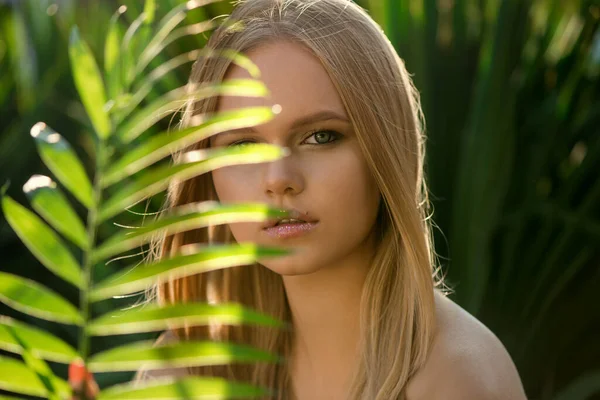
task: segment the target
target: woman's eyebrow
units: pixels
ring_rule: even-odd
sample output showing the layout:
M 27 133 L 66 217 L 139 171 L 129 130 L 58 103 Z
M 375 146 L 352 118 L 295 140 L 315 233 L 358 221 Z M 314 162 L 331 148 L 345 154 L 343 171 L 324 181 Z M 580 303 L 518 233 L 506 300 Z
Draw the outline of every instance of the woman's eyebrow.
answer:
M 343 114 L 330 110 L 324 110 L 301 117 L 295 120 L 290 126 L 290 130 L 295 130 L 307 125 L 313 124 L 313 123 L 331 120 L 338 120 L 346 123 L 350 123 L 347 117 Z M 252 127 L 248 127 L 246 128 L 241 128 L 229 130 L 220 133 L 216 136 L 222 137 L 231 134 L 254 134 L 258 133 L 256 129 Z

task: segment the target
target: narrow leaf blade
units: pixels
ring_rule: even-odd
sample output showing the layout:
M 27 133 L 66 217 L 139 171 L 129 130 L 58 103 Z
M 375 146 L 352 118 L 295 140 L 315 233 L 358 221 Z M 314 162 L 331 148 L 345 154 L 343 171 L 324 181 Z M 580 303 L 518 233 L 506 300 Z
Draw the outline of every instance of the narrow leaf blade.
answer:
M 100 208 L 98 219 L 102 222 L 118 214 L 126 208 L 149 196 L 154 195 L 166 189 L 172 179 L 185 180 L 204 174 L 218 168 L 235 165 L 267 162 L 276 160 L 288 154 L 288 149 L 268 144 L 249 144 L 244 146 L 235 146 L 227 148 L 217 148 L 205 151 L 191 152 L 187 153 L 187 162 L 175 165 L 169 165 L 157 167 L 142 172 L 141 176 L 108 199 Z
M 193 245 L 182 247 L 182 254 L 152 264 L 130 267 L 124 272 L 117 273 L 96 285 L 90 292 L 90 301 L 96 301 L 145 289 L 159 279 L 163 279 L 167 277 L 175 279 L 207 271 L 235 266 L 252 264 L 263 257 L 281 256 L 290 254 L 290 250 L 263 247 L 259 247 L 251 243 L 228 245 L 213 245 L 204 247 Z
M 201 99 L 219 95 L 228 96 L 261 97 L 268 95 L 268 91 L 265 85 L 261 81 L 250 79 L 233 79 L 217 83 L 209 83 L 200 85 L 196 87 L 186 86 L 175 89 L 152 102 L 127 120 L 118 130 L 117 135 L 120 141 L 126 144 L 134 140 L 154 124 L 181 107 L 185 102 L 193 100 L 196 101 Z M 122 120 L 127 114 L 119 114 L 119 120 Z
M 175 208 L 157 220 L 145 226 L 134 229 L 129 232 L 123 230 L 107 240 L 92 253 L 92 262 L 97 262 L 148 243 L 158 233 L 168 235 L 205 227 L 212 225 L 227 224 L 239 222 L 262 222 L 269 219 L 288 216 L 286 211 L 271 208 L 264 204 L 223 204 L 210 202 L 194 203 Z
M 38 328 L 30 326 L 7 317 L 0 317 L 0 349 L 14 353 L 21 354 L 23 350 L 21 344 L 16 341 L 10 331 L 11 330 L 17 333 L 22 340 L 28 345 L 32 354 L 40 358 L 61 363 L 69 363 L 79 356 L 77 352 L 68 344 L 61 339 L 54 336 Z
M 42 122 L 39 122 L 31 128 L 31 135 L 35 140 L 40 156 L 46 165 L 58 180 L 62 184 L 87 208 L 91 208 L 93 203 L 92 186 L 83 166 L 83 165 L 70 145 L 62 136 Z
M 221 365 L 235 362 L 240 363 L 265 362 L 277 363 L 282 359 L 274 354 L 248 346 L 222 342 L 198 341 L 186 341 L 161 345 L 157 345 L 152 341 L 143 341 L 118 347 L 95 355 L 91 357 L 88 364 L 90 371 L 97 372 L 134 371 L 143 368 L 149 369 L 186 367 L 206 365 Z
M 47 390 L 43 383 L 37 375 L 23 363 L 17 360 L 8 357 L 0 356 L 0 389 L 22 394 L 27 395 L 43 397 L 47 397 Z M 69 397 L 71 393 L 67 383 L 63 380 L 57 378 L 59 393 L 65 398 Z
M 83 319 L 78 310 L 70 303 L 54 292 L 33 281 L 8 273 L 0 272 L 0 301 L 15 309 L 33 316 L 47 320 L 71 324 L 82 325 Z
M 114 102 L 123 90 L 121 83 L 120 68 L 120 48 L 121 38 L 119 21 L 119 17 L 127 10 L 127 6 L 121 6 L 113 15 L 110 21 L 105 43 L 104 54 L 105 65 L 104 63 L 105 76 L 108 92 L 108 97 Z
M 83 277 L 79 265 L 73 256 L 53 230 L 48 227 L 43 221 L 32 212 L 18 203 L 8 196 L 2 196 L 2 208 L 5 216 L 9 224 L 26 246 L 39 261 L 53 273 L 70 283 L 78 287 L 83 287 Z
M 164 381 L 154 380 L 135 384 L 131 383 L 123 385 L 114 386 L 103 391 L 98 395 L 98 400 L 154 400 L 175 399 L 180 397 L 184 393 L 190 398 L 201 400 L 232 399 L 243 398 L 260 398 L 273 396 L 273 394 L 270 390 L 239 382 L 228 382 L 224 378 L 204 377 L 190 377 L 173 381 Z
M 88 45 L 80 36 L 78 28 L 74 27 L 71 31 L 69 49 L 69 53 L 74 81 L 83 104 L 99 138 L 104 139 L 108 138 L 111 132 L 111 123 L 105 108 L 107 101 L 104 85 L 98 66 Z
M 60 190 L 50 178 L 42 175 L 33 175 L 23 187 L 24 192 L 28 197 L 33 208 L 53 227 L 59 232 L 81 248 L 85 250 L 88 246 L 88 237 L 83 223 Z
M 109 313 L 91 322 L 88 328 L 88 333 L 96 336 L 137 333 L 175 329 L 185 326 L 207 325 L 211 323 L 234 325 L 239 325 L 243 324 L 276 327 L 282 327 L 286 324 L 265 314 L 262 314 L 238 304 L 187 303 L 165 306 L 153 305 L 125 310 L 114 313 Z
M 111 165 L 103 177 L 103 184 L 111 185 L 135 173 L 175 152 L 216 134 L 229 130 L 256 126 L 267 122 L 273 118 L 275 112 L 269 107 L 256 107 L 222 112 L 198 125 L 175 132 L 164 132 L 150 138 L 132 150 L 127 152 L 123 157 Z

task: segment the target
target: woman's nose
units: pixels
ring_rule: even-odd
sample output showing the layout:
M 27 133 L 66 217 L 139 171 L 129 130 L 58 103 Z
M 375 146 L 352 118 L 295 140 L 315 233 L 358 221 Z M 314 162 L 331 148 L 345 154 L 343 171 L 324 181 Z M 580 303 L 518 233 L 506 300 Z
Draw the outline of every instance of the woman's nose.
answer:
M 304 186 L 303 179 L 300 169 L 295 163 L 295 158 L 291 155 L 266 164 L 265 168 L 264 183 L 265 191 L 268 196 L 281 196 L 286 194 L 293 195 L 297 195 L 302 192 Z

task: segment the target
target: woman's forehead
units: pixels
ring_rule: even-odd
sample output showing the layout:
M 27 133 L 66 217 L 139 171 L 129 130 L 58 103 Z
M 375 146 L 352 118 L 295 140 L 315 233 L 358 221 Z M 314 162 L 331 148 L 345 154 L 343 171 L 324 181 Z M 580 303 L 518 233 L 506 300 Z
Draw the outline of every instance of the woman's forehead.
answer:
M 261 73 L 260 79 L 264 82 L 270 93 L 267 97 L 263 98 L 228 96 L 219 98 L 218 110 L 227 110 L 248 107 L 281 105 L 283 118 L 288 114 L 295 116 L 308 115 L 326 109 L 346 116 L 343 103 L 334 85 L 325 69 L 314 55 L 300 44 L 285 41 L 281 41 L 258 46 L 245 55 L 257 65 Z M 232 64 L 224 79 L 246 79 L 251 78 L 250 74 L 244 69 Z

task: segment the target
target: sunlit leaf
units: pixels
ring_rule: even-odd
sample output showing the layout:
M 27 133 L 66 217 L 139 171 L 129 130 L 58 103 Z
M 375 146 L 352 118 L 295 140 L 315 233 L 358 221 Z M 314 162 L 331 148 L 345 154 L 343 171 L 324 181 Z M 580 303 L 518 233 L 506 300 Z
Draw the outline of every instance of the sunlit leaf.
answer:
M 117 273 L 93 287 L 89 296 L 91 301 L 96 301 L 145 289 L 158 280 L 166 278 L 175 279 L 203 272 L 235 266 L 251 264 L 264 257 L 273 257 L 289 254 L 289 250 L 275 248 L 259 247 L 251 243 L 243 243 L 228 245 L 213 245 L 207 246 L 193 245 L 182 247 L 182 254 L 151 264 L 131 267 L 122 272 Z
M 53 227 L 59 232 L 83 249 L 88 248 L 88 237 L 84 225 L 56 184 L 48 177 L 41 175 L 33 175 L 23 187 L 24 192 L 28 197 L 33 208 Z
M 151 380 L 139 383 L 132 383 L 111 387 L 101 392 L 97 399 L 100 400 L 159 400 L 180 398 L 182 394 L 186 394 L 191 398 L 198 400 L 209 400 L 259 398 L 269 397 L 273 395 L 272 391 L 264 388 L 256 387 L 246 383 L 238 382 L 229 382 L 222 378 L 206 377 L 186 377 L 186 378 L 175 380 Z
M 28 368 L 24 363 L 8 357 L 0 356 L 0 389 L 26 395 L 45 397 L 47 396 L 47 390 L 42 381 L 35 372 Z M 58 393 L 64 398 L 68 398 L 71 394 L 68 384 L 63 380 L 56 378 Z
M 248 144 L 244 146 L 233 146 L 226 148 L 217 148 L 206 151 L 192 152 L 187 153 L 187 161 L 179 164 L 162 166 L 146 169 L 133 182 L 128 184 L 101 205 L 98 217 L 99 222 L 107 220 L 132 205 L 149 196 L 159 193 L 167 188 L 170 181 L 174 179 L 184 181 L 222 167 L 235 165 L 267 162 L 275 160 L 287 155 L 289 150 L 275 145 L 265 144 Z
M 68 344 L 61 339 L 52 335 L 49 333 L 36 327 L 30 326 L 10 318 L 0 316 L 0 349 L 18 354 L 22 353 L 22 347 L 15 339 L 11 333 L 10 329 L 14 330 L 23 341 L 27 343 L 32 353 L 37 357 L 52 361 L 63 363 L 69 363 L 78 356 L 77 352 Z
M 198 100 L 219 95 L 228 96 L 261 97 L 268 95 L 268 91 L 265 85 L 261 82 L 257 80 L 247 79 L 232 79 L 218 83 L 207 83 L 194 87 L 186 86 L 175 89 L 152 102 L 141 110 L 136 113 L 118 128 L 117 136 L 122 143 L 129 143 L 143 133 L 157 122 L 181 107 L 191 100 L 197 101 Z M 119 114 L 119 121 L 127 115 Z
M 68 392 L 64 392 L 65 388 L 64 381 L 60 380 L 53 372 L 46 362 L 32 353 L 29 347 L 25 342 L 21 356 L 28 368 L 35 373 L 45 386 L 47 391 L 47 400 L 62 400 Z M 14 330 L 12 332 L 16 340 L 20 340 L 20 338 Z M 61 392 L 63 396 L 59 396 Z
M 148 243 L 154 235 L 160 232 L 164 234 L 172 234 L 214 225 L 242 222 L 261 222 L 271 218 L 284 217 L 287 213 L 281 210 L 273 209 L 264 204 L 221 204 L 217 202 L 203 202 L 178 207 L 170 210 L 169 214 L 145 226 L 134 229 L 128 232 L 124 230 L 116 234 L 100 245 L 92 254 L 92 262 L 95 263 L 101 260 Z
M 103 176 L 102 184 L 111 185 L 131 175 L 177 151 L 186 148 L 192 144 L 216 134 L 226 131 L 246 127 L 253 127 L 267 122 L 272 119 L 275 114 L 270 107 L 256 107 L 221 112 L 203 122 L 199 125 L 172 132 L 164 132 L 149 138 L 137 147 L 127 152 L 123 157 L 112 164 Z
M 150 369 L 157 368 L 186 367 L 208 365 L 219 365 L 231 363 L 271 362 L 275 363 L 282 360 L 279 356 L 263 350 L 253 348 L 249 346 L 230 343 L 203 341 L 185 341 L 167 344 L 155 345 L 154 341 L 143 341 L 118 347 L 102 352 L 91 357 L 88 364 L 90 371 L 95 372 L 122 371 L 133 371 L 142 368 Z
M 152 24 L 154 20 L 156 11 L 156 1 L 154 0 L 145 0 L 144 9 L 143 13 L 144 13 L 146 18 L 144 22 L 147 24 Z
M 104 86 L 99 69 L 90 48 L 87 44 L 80 36 L 78 28 L 74 27 L 71 31 L 69 49 L 69 53 L 72 73 L 79 95 L 97 134 L 100 138 L 105 139 L 111 134 L 111 123 L 105 108 L 107 100 Z
M 36 215 L 6 195 L 2 197 L 2 206 L 3 212 L 9 224 L 27 247 L 39 261 L 53 273 L 78 287 L 83 286 L 83 277 L 79 265 L 73 256 L 55 232 L 51 229 Z
M 83 321 L 83 319 L 76 308 L 70 303 L 54 292 L 33 281 L 11 274 L 0 272 L 0 301 L 17 310 L 42 319 L 64 323 L 81 325 Z
M 42 122 L 38 122 L 31 130 L 31 135 L 35 140 L 40 156 L 46 165 L 62 185 L 64 185 L 86 208 L 91 208 L 93 203 L 92 196 L 92 187 L 83 165 L 70 145 L 62 136 Z
M 125 334 L 175 329 L 185 326 L 207 325 L 211 323 L 234 325 L 240 325 L 244 324 L 277 327 L 283 327 L 285 324 L 267 315 L 256 312 L 239 304 L 222 304 L 189 303 L 164 306 L 155 304 L 139 307 L 113 313 L 109 313 L 91 322 L 88 326 L 87 330 L 89 334 L 97 336 L 106 335 Z
M 142 53 L 141 53 L 136 71 L 140 71 L 144 69 L 160 51 L 155 49 L 163 47 L 162 44 L 176 26 L 184 20 L 188 11 L 212 3 L 220 1 L 221 0 L 202 0 L 204 1 L 191 0 L 172 8 L 170 12 L 165 15 L 158 24 L 158 27 L 156 32 Z

